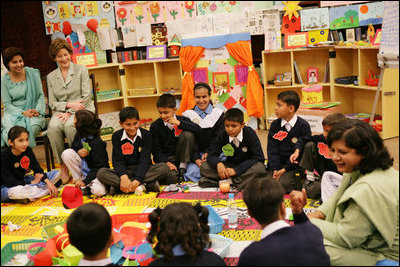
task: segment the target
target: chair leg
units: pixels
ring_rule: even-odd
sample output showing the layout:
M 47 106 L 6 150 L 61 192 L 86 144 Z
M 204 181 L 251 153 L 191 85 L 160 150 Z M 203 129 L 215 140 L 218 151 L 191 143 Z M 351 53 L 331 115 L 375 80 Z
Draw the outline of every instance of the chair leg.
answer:
M 51 171 L 52 169 L 50 165 L 50 156 L 49 149 L 52 149 L 50 148 L 49 147 L 49 141 L 47 136 L 45 136 L 43 137 L 44 141 L 44 146 L 46 162 L 47 167 L 47 171 Z

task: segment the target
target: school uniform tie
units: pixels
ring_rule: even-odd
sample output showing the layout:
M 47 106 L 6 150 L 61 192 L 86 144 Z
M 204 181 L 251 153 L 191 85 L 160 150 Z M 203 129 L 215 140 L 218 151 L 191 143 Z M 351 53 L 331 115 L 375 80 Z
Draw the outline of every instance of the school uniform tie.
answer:
M 290 123 L 286 123 L 285 126 L 286 130 L 289 132 L 291 130 L 292 126 L 291 127 Z
M 240 144 L 240 142 L 238 138 L 236 137 L 235 137 L 232 142 L 233 142 L 234 145 L 238 148 Z

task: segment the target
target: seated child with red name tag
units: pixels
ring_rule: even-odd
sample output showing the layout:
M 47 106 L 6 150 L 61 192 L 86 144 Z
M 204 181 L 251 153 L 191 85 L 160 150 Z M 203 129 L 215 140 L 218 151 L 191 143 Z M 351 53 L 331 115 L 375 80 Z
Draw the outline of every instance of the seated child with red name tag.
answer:
M 296 181 L 296 165 L 290 161 L 290 155 L 293 154 L 296 149 L 302 147 L 303 138 L 311 138 L 311 129 L 309 123 L 295 114 L 300 105 L 300 99 L 298 95 L 295 91 L 285 91 L 278 94 L 275 109 L 275 113 L 278 118 L 272 122 L 268 134 L 267 155 L 268 153 L 268 171 L 273 173 L 273 179 L 280 182 L 288 193 L 295 189 L 301 189 L 301 185 L 299 185 L 300 177 L 298 177 L 298 184 Z
M 177 109 L 175 98 L 172 94 L 164 94 L 159 97 L 156 106 L 161 117 L 152 123 L 150 129 L 153 139 L 153 145 L 152 149 L 153 159 L 155 163 L 166 164 L 172 173 L 178 180 L 180 182 L 184 180 L 183 176 L 186 171 L 188 163 L 191 162 L 191 156 L 194 150 L 195 144 L 195 133 L 201 132 L 201 127 L 193 122 L 187 117 L 175 115 Z
M 199 186 L 204 188 L 207 187 L 219 187 L 219 180 L 231 179 L 233 185 L 240 190 L 248 179 L 257 176 L 266 175 L 266 170 L 264 164 L 265 160 L 260 141 L 255 131 L 251 128 L 244 125 L 244 114 L 240 109 L 232 108 L 225 112 L 224 118 L 225 130 L 218 135 L 213 143 L 211 144 L 207 161 L 201 165 L 200 172 L 202 177 L 199 181 Z
M 132 107 L 125 107 L 119 112 L 120 125 L 123 128 L 112 134 L 112 142 L 113 146 L 112 157 L 113 170 L 106 168 L 100 169 L 97 174 L 99 181 L 107 186 L 111 186 L 111 193 L 121 191 L 124 193 L 129 193 L 134 192 L 141 185 L 145 186 L 146 191 L 160 192 L 159 183 L 168 184 L 176 182 L 167 165 L 163 165 L 159 164 L 153 165 L 151 159 L 152 141 L 151 132 L 139 127 L 139 114 L 136 108 Z
M 30 201 L 33 201 L 48 194 L 55 197 L 58 196 L 58 191 L 57 187 L 61 185 L 60 174 L 58 170 L 55 170 L 45 173 L 41 167 L 29 145 L 29 133 L 26 128 L 19 126 L 13 126 L 8 133 L 8 140 L 9 146 L 1 152 L 1 202 L 6 202 L 11 201 L 26 204 Z M 30 175 L 31 169 L 34 173 L 34 175 Z
M 326 116 L 322 122 L 323 130 L 323 134 L 317 135 L 312 135 L 310 138 L 306 137 L 302 139 L 304 147 L 298 148 L 295 151 L 290 157 L 290 162 L 297 164 L 306 171 L 306 178 L 303 186 L 306 190 L 307 196 L 313 199 L 319 199 L 321 196 L 321 179 L 326 172 L 332 172 L 339 173 L 335 164 L 331 159 L 330 153 L 326 139 L 333 126 L 339 122 L 346 120 L 346 117 L 340 113 L 334 113 Z M 300 153 L 302 154 L 300 165 L 298 159 Z M 314 174 L 314 169 L 318 174 Z

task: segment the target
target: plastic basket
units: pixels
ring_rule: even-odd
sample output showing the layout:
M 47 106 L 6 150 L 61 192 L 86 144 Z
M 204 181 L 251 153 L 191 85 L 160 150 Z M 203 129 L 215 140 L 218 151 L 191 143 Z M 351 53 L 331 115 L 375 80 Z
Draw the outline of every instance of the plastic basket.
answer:
M 29 239 L 25 240 L 7 243 L 1 250 L 1 264 L 2 266 L 6 264 L 10 261 L 18 254 L 26 254 L 27 251 L 30 246 L 36 243 L 41 242 L 46 242 L 45 240 L 35 239 Z M 43 248 L 39 247 L 38 248 L 32 249 L 30 251 L 32 255 L 35 255 L 43 250 Z M 26 266 L 30 266 L 34 264 L 30 260 Z
M 233 241 L 231 238 L 227 238 L 220 235 L 214 234 L 209 234 L 212 245 L 210 249 L 213 252 L 217 254 L 222 258 L 226 257 L 229 252 L 229 249 Z
M 142 223 L 147 223 L 149 222 L 148 215 L 149 217 L 149 213 L 134 213 L 132 214 L 117 214 L 111 215 L 112 225 L 112 226 L 114 229 L 118 229 L 126 222 L 132 221 Z
M 208 224 L 210 228 L 210 233 L 212 234 L 216 234 L 221 232 L 224 224 L 225 222 L 215 210 L 212 206 L 208 205 L 205 205 L 205 207 L 207 207 L 209 211 L 208 222 Z
M 57 235 L 58 234 L 55 230 L 56 225 L 57 226 L 60 226 L 64 228 L 64 224 L 67 222 L 65 221 L 61 222 L 60 222 L 49 225 L 44 227 L 41 234 L 42 234 L 42 237 L 46 239 L 50 239 Z
M 110 90 L 106 90 L 97 92 L 97 100 L 103 100 L 115 98 L 120 96 L 120 91 L 122 90 L 116 89 L 112 89 Z
M 153 88 L 149 88 L 133 89 L 128 89 L 128 94 L 131 96 L 135 96 L 148 95 L 152 95 L 156 93 L 156 88 L 155 88 L 151 87 Z

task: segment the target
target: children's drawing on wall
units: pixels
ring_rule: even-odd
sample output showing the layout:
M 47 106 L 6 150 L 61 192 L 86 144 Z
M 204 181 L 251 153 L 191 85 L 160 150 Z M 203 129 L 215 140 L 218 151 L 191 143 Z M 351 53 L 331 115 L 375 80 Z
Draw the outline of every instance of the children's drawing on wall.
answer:
M 329 28 L 329 9 L 327 8 L 318 8 L 316 9 L 312 9 L 302 10 L 300 11 L 301 17 L 301 27 L 302 31 L 316 30 L 321 29 L 325 29 Z
M 308 83 L 317 83 L 318 81 L 318 68 L 313 67 L 309 67 L 307 71 Z
M 337 7 L 331 8 L 329 9 L 330 27 L 331 30 L 341 29 L 348 28 L 358 27 L 359 25 L 358 6 L 343 6 L 341 7 Z

